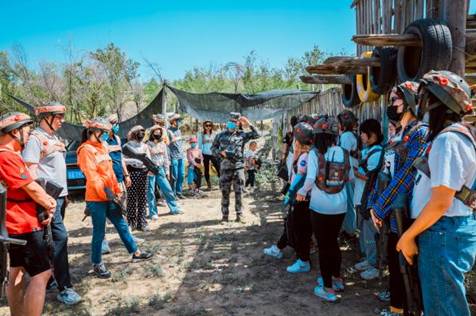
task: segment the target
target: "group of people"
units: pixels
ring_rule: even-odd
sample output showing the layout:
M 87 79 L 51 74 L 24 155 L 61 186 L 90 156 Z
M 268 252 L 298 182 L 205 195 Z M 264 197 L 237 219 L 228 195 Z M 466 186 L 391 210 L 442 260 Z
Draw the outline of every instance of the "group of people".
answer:
M 283 165 L 287 166 L 288 173 L 284 204 L 289 206 L 282 235 L 276 244 L 264 249 L 264 254 L 282 259 L 285 246 L 293 246 L 297 260 L 286 269 L 290 273 L 305 273 L 311 270 L 310 251 L 313 235 L 317 243 L 320 270 L 313 293 L 325 301 L 334 302 L 339 300 L 338 292 L 344 291 L 345 283 L 342 277 L 342 258 L 338 239 L 357 237 L 362 260 L 348 268 L 349 273 L 359 271 L 361 278 L 368 280 L 378 277 L 388 265 L 389 279 L 388 290 L 378 294 L 378 299 L 389 303 L 389 308 L 381 311 L 381 315 L 416 315 L 422 312 L 426 315 L 470 315 L 464 283 L 466 273 L 472 270 L 476 254 L 476 133 L 471 87 L 461 77 L 448 71 L 430 71 L 418 82 L 403 82 L 391 90 L 386 114 L 389 121 L 386 138 L 379 120 L 369 119 L 359 123 L 353 113 L 347 109 L 335 117 L 324 115 L 293 117 L 291 121 L 292 131 L 285 136 L 283 150 Z
M 389 120 L 385 138 L 379 120 L 369 119 L 359 123 L 353 113 L 347 110 L 334 117 L 327 115 L 292 117 L 292 129 L 284 139 L 282 161 L 287 170 L 284 203 L 288 209 L 282 234 L 277 244 L 263 250 L 266 255 L 282 259 L 285 246 L 293 246 L 297 260 L 286 269 L 290 273 L 305 273 L 311 270 L 310 250 L 313 235 L 317 243 L 320 272 L 313 293 L 327 302 L 336 302 L 345 287 L 339 238 L 358 237 L 362 260 L 348 269 L 352 272 L 359 271 L 361 278 L 368 280 L 378 277 L 388 265 L 389 289 L 379 294 L 379 299 L 390 304 L 380 315 L 399 315 L 415 311 L 413 302 L 418 302 L 425 315 L 470 315 L 464 287 L 465 273 L 472 269 L 476 254 L 476 132 L 473 119 L 472 92 L 465 80 L 448 71 L 431 71 L 419 82 L 403 82 L 392 89 L 386 114 Z M 102 259 L 102 254 L 111 251 L 105 239 L 106 217 L 113 224 L 133 261 L 149 260 L 154 254 L 139 248 L 133 230 L 148 231 L 148 220 L 158 220 L 158 196 L 165 200 L 171 214 L 181 214 L 179 200 L 183 198 L 183 183 L 186 179 L 191 193 L 199 197 L 203 168 L 207 187 L 211 188 L 210 167 L 214 166 L 220 180 L 222 221 L 228 221 L 231 189 L 235 194 L 236 221 L 241 221 L 243 212 L 242 195 L 246 186 L 254 186 L 256 173 L 260 166 L 257 151 L 258 130 L 246 118 L 238 113 L 231 113 L 223 131 L 215 135 L 213 122 L 203 122 L 203 133 L 188 138 L 189 148 L 185 150 L 186 139 L 180 132 L 180 115 L 154 115 L 152 127 L 135 126 L 128 131 L 126 143 L 122 144 L 117 117 L 91 119 L 85 122 L 80 146 L 77 150 L 78 164 L 86 179 L 86 212 L 92 220 L 91 260 L 94 274 L 100 278 L 112 277 Z M 58 289 L 57 300 L 72 306 L 82 300 L 71 283 L 68 254 L 68 234 L 64 224 L 68 199 L 64 143 L 56 134 L 63 122 L 66 109 L 63 105 L 53 102 L 36 107 L 37 127 L 32 130 L 34 120 L 24 113 L 14 112 L 0 116 L 0 181 L 7 189 L 6 226 L 10 237 L 27 241 L 26 245 L 9 245 L 10 266 L 7 296 L 12 315 L 41 315 L 47 287 Z M 414 278 L 412 284 L 417 290 L 409 294 L 407 274 L 402 272 L 403 261 Z M 49 191 L 51 186 L 60 188 L 54 198 Z M 388 240 L 384 248 L 376 246 L 379 240 Z M 26 286 L 25 273 L 31 278 Z
M 213 165 L 220 180 L 220 187 L 223 194 L 222 211 L 224 220 L 228 220 L 228 207 L 231 184 L 235 187 L 237 220 L 241 214 L 241 193 L 244 183 L 243 171 L 245 167 L 243 155 L 245 142 L 258 136 L 257 131 L 246 118 L 234 112 L 223 131 L 217 135 L 213 131 L 213 123 L 209 121 L 203 123 L 203 133 L 189 138 L 190 147 L 185 151 L 186 138 L 181 134 L 180 125 L 181 118 L 177 113 L 167 117 L 159 114 L 152 117 L 154 125 L 146 130 L 141 126 L 135 126 L 128 131 L 126 143 L 121 140 L 117 116 L 94 118 L 85 122 L 77 155 L 78 164 L 86 179 L 85 197 L 86 205 L 85 214 L 92 219 L 91 259 L 94 275 L 100 278 L 111 278 L 111 273 L 102 261 L 102 254 L 112 252 L 105 238 L 106 218 L 112 223 L 133 261 L 149 260 L 154 254 L 138 248 L 139 238 L 133 236 L 133 230 L 148 231 L 148 220 L 158 220 L 158 196 L 166 201 L 171 214 L 183 213 L 177 200 L 183 199 L 183 185 L 187 160 L 188 182 L 192 194 L 199 195 L 203 167 L 208 189 L 212 188 L 209 169 Z M 41 315 L 47 289 L 58 290 L 57 300 L 67 305 L 74 305 L 81 301 L 81 297 L 74 289 L 71 279 L 68 254 L 68 233 L 64 223 L 65 213 L 68 203 L 67 172 L 65 159 L 66 147 L 64 141 L 56 134 L 63 124 L 66 111 L 65 106 L 55 101 L 35 107 L 36 121 L 28 115 L 20 112 L 10 112 L 0 116 L 0 181 L 7 191 L 6 216 L 5 223 L 9 237 L 25 241 L 26 245 L 9 244 L 9 276 L 6 293 L 12 315 Z M 246 169 L 250 175 L 249 184 L 254 184 L 256 142 L 247 154 Z M 250 132 L 242 131 L 249 126 Z

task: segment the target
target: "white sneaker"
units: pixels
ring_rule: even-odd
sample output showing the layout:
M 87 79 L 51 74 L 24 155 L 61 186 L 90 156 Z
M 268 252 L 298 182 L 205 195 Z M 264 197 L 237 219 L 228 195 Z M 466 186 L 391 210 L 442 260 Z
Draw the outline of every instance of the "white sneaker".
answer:
M 134 241 L 138 244 L 141 244 L 145 242 L 145 239 L 134 236 L 133 237 Z
M 159 219 L 158 215 L 153 215 L 151 218 L 152 221 L 156 221 L 159 220 Z
M 105 239 L 103 239 L 101 247 L 101 253 L 104 254 L 110 254 L 111 252 L 111 251 L 108 241 Z
M 360 274 L 361 278 L 365 280 L 371 280 L 376 279 L 379 275 L 379 270 L 373 267 L 370 268 Z
M 363 271 L 367 270 L 372 267 L 367 260 L 363 260 L 354 265 L 354 268 L 359 271 Z
M 283 257 L 283 253 L 281 251 L 276 245 L 273 245 L 269 247 L 264 249 L 264 254 L 266 255 L 280 259 Z

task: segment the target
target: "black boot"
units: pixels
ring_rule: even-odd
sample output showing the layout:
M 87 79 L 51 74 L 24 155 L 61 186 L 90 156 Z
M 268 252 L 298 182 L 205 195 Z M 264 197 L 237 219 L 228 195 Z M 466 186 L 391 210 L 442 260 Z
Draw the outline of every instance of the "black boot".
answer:
M 228 215 L 223 215 L 222 218 L 222 220 L 220 221 L 224 222 L 228 222 L 229 220 L 229 219 Z

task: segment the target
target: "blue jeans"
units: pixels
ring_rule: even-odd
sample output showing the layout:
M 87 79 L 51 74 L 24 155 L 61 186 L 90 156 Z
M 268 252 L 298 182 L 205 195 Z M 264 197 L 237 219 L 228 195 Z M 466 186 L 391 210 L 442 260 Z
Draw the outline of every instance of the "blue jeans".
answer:
M 365 219 L 361 216 L 359 216 L 359 228 L 360 230 L 359 243 L 361 251 L 368 263 L 374 267 L 377 267 L 377 255 L 376 236 L 377 232 L 371 220 L 372 219 Z
M 156 185 L 158 185 L 161 192 L 166 201 L 168 206 L 171 213 L 177 213 L 180 209 L 177 203 L 174 193 L 166 176 L 164 169 L 161 166 L 159 173 L 156 175 L 148 175 L 148 189 L 147 196 L 149 211 L 149 217 L 151 217 L 158 214 L 157 206 L 156 202 L 155 191 Z
M 187 183 L 190 187 L 194 182 L 195 178 L 194 167 L 193 165 L 189 165 L 188 168 L 187 181 Z
M 436 315 L 448 315 L 469 316 L 470 312 L 466 297 L 464 282 L 465 274 L 471 270 L 475 261 L 476 251 L 476 213 L 470 216 L 452 217 L 443 217 L 426 231 L 419 236 L 419 251 L 418 262 L 425 315 L 431 316 Z
M 89 210 L 91 215 L 93 226 L 93 233 L 91 246 L 92 250 L 91 259 L 93 264 L 97 264 L 101 263 L 101 246 L 105 235 L 106 217 L 108 218 L 115 227 L 122 241 L 130 254 L 136 252 L 138 248 L 129 230 L 127 223 L 121 214 L 120 210 L 111 203 L 109 202 L 87 202 L 87 207 Z
M 345 186 L 345 189 L 347 193 L 348 198 L 347 199 L 347 210 L 346 215 L 344 219 L 343 226 L 342 230 L 351 235 L 355 234 L 357 223 L 357 218 L 352 197 L 354 196 L 354 186 L 352 182 L 348 182 Z
M 171 163 L 172 169 L 172 173 L 174 180 L 174 185 L 173 189 L 176 194 L 181 194 L 182 192 L 184 178 L 185 172 L 185 166 L 184 159 L 180 158 L 182 159 L 172 159 L 172 165 Z
M 68 243 L 68 233 L 64 224 L 62 214 L 61 216 L 61 211 L 63 208 L 66 199 L 62 197 L 56 200 L 57 204 L 55 212 L 52 219 L 51 225 L 51 229 L 53 238 L 54 246 L 54 256 L 53 260 L 54 272 L 54 276 L 58 284 L 58 286 L 61 291 L 65 289 L 66 287 L 71 288 L 72 286 L 69 268 L 68 251 L 67 245 Z

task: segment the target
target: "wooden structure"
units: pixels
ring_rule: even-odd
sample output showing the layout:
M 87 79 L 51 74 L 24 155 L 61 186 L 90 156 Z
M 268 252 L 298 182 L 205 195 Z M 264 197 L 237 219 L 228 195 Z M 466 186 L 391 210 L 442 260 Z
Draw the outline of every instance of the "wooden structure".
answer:
M 356 56 L 360 56 L 365 51 L 373 50 L 373 46 L 421 46 L 421 42 L 412 35 L 404 35 L 404 30 L 411 22 L 423 18 L 440 18 L 446 21 L 452 33 L 453 47 L 453 59 L 449 69 L 462 75 L 467 74 L 467 81 L 476 83 L 476 16 L 467 16 L 469 0 L 353 0 L 350 8 L 355 9 L 356 23 L 356 34 L 352 40 L 357 43 Z M 379 61 L 373 58 L 364 58 L 349 56 L 340 56 L 330 58 L 320 65 L 309 66 L 306 70 L 313 75 L 300 77 L 303 82 L 313 84 L 323 84 L 330 83 L 339 84 L 348 83 L 345 74 L 365 73 L 368 66 L 377 66 Z M 297 113 L 320 113 L 335 114 L 343 109 L 340 88 L 333 88 L 331 92 L 323 91 L 323 96 L 315 99 L 292 112 Z M 386 97 L 382 96 L 380 100 L 369 103 L 365 103 L 352 109 L 361 119 L 372 117 L 384 119 L 383 113 L 386 105 Z M 335 97 L 338 93 L 339 98 Z

